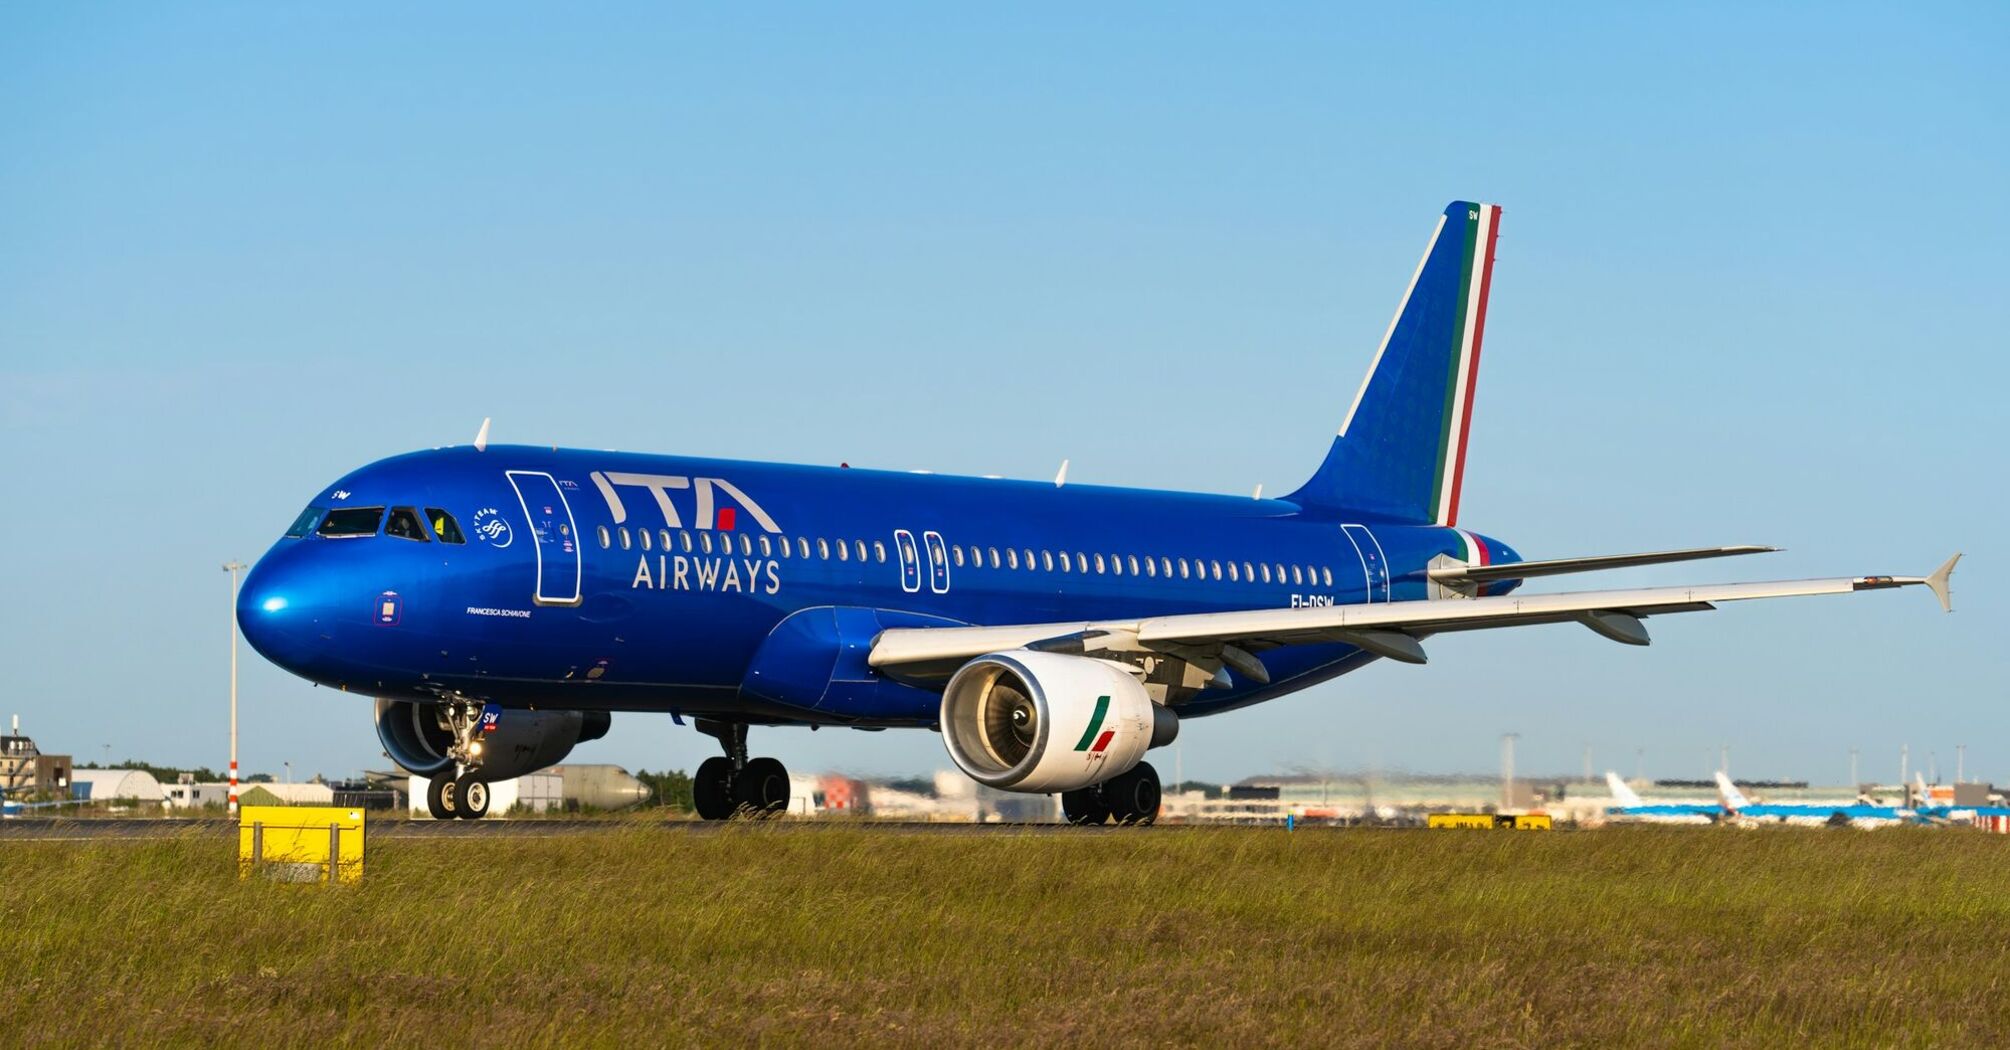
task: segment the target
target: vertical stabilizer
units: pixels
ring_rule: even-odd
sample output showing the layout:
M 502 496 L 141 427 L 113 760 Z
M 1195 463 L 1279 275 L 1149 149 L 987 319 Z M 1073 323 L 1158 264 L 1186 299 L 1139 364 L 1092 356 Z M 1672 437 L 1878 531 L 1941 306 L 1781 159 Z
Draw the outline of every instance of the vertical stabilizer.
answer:
M 1733 811 L 1743 810 L 1750 806 L 1750 802 L 1735 786 L 1726 773 L 1720 770 L 1715 775 L 1721 799 L 1725 807 Z
M 1443 214 L 1325 461 L 1311 480 L 1287 498 L 1315 510 L 1352 512 L 1418 523 L 1456 525 L 1500 211 L 1496 205 L 1454 201 Z
M 1616 772 L 1609 770 L 1606 775 L 1607 780 L 1614 802 L 1619 806 L 1629 808 L 1639 807 L 1643 804 L 1642 799 L 1620 778 Z

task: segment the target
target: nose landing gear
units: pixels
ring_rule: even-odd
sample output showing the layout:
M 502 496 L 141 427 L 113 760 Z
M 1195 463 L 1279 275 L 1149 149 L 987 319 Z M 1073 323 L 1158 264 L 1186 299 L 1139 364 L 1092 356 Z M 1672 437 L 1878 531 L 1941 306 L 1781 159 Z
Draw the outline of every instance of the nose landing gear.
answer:
M 787 807 L 790 790 L 788 773 L 780 760 L 768 757 L 748 758 L 746 741 L 748 728 L 746 724 L 696 719 L 695 728 L 720 740 L 725 756 L 710 758 L 701 763 L 693 778 L 694 805 L 699 816 L 706 820 L 723 820 L 738 816 L 750 819 L 766 819 L 782 813 Z
M 489 810 L 490 793 L 488 781 L 481 773 L 482 743 L 479 737 L 483 705 L 471 699 L 455 696 L 442 701 L 438 706 L 440 725 L 452 735 L 453 741 L 447 754 L 459 772 L 443 772 L 430 778 L 427 791 L 427 808 L 433 819 L 482 819 Z

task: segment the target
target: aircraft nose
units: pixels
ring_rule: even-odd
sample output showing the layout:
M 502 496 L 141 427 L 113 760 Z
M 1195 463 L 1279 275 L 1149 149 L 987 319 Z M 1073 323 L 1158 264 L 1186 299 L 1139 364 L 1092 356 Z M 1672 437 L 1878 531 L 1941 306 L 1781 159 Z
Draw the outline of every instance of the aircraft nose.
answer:
M 294 550 L 270 552 L 249 571 L 240 589 L 235 616 L 245 640 L 263 657 L 288 670 L 308 677 L 321 649 L 323 627 L 317 615 L 309 574 Z

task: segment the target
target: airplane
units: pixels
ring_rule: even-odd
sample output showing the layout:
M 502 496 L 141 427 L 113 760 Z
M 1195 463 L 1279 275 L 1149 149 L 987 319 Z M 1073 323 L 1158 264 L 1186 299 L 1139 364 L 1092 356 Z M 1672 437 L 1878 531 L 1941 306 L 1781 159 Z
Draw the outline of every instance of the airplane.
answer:
M 1721 769 L 1715 775 L 1726 819 L 1748 824 L 1770 822 L 1807 825 L 1834 826 L 1847 825 L 1862 828 L 1888 827 L 1897 824 L 1921 824 L 1930 822 L 1931 815 L 1910 807 L 1888 806 L 1862 800 L 1840 805 L 1815 803 L 1779 804 L 1756 803 L 1747 798 Z
M 1527 561 L 1509 544 L 1460 524 L 1462 486 L 1500 215 L 1498 205 L 1459 201 L 1444 210 L 1324 459 L 1303 486 L 1276 498 L 1181 493 L 1035 481 L 490 444 L 486 419 L 472 444 L 397 455 L 359 468 L 319 490 L 243 581 L 236 613 L 248 643 L 273 664 L 318 684 L 374 697 L 376 730 L 388 758 L 429 782 L 428 811 L 441 818 L 485 815 L 490 782 L 559 763 L 575 745 L 606 735 L 614 712 L 665 712 L 721 743 L 694 775 L 694 807 L 704 819 L 773 814 L 787 805 L 789 778 L 779 760 L 748 755 L 750 726 L 932 729 L 962 772 L 993 789 L 1059 795 L 1068 821 L 1148 824 L 1159 810 L 1160 778 L 1145 754 L 1174 740 L 1181 722 L 1276 699 L 1379 661 L 1425 664 L 1425 642 L 1441 634 L 1541 624 L 1576 624 L 1617 643 L 1647 645 L 1647 617 L 1713 609 L 1722 602 L 1927 586 L 1948 609 L 1952 558 L 1933 573 L 1518 595 L 1526 579 L 1769 551 L 1745 545 Z
M 1681 824 L 1702 824 L 1715 823 L 1725 813 L 1722 805 L 1699 803 L 1662 803 L 1648 804 L 1614 771 L 1608 770 L 1606 776 L 1615 805 L 1608 807 L 1606 812 L 1609 818 L 1630 822 Z

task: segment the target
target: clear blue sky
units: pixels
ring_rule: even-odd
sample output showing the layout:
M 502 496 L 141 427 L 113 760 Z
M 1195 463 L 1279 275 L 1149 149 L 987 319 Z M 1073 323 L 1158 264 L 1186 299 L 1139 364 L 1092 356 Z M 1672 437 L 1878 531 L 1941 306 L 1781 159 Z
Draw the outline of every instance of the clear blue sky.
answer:
M 1379 666 L 1267 706 L 1187 725 L 1180 756 L 1188 775 L 1222 778 L 1291 767 L 1488 770 L 1502 731 L 1521 732 L 1523 769 L 1575 771 L 1587 743 L 1600 766 L 1699 776 L 1724 742 L 1736 773 L 1843 779 L 1854 746 L 1868 775 L 1896 776 L 1899 745 L 2010 782 L 2004 487 L 2010 22 L 2000 5 L 1591 5 L 1509 15 L 1476 7 L 1074 5 L 706 7 L 13 4 L 0 9 L 0 464 L 7 480 L 0 704 L 51 750 L 223 765 L 229 558 L 256 559 L 315 490 L 349 468 L 403 450 L 468 441 L 485 415 L 499 440 L 1040 477 L 1070 456 L 1074 481 L 1236 492 L 1295 485 L 1322 454 L 1444 202 L 1480 198 L 1505 207 L 1462 522 L 1544 557 L 1738 541 L 1785 545 L 1777 556 L 1610 577 L 1608 583 L 1924 571 L 1963 548 L 1953 617 L 1916 592 L 1780 602 L 1655 621 L 1656 646 L 1634 651 L 1566 626 L 1438 639 L 1430 668 Z M 245 651 L 242 710 L 246 768 L 344 773 L 382 764 L 364 702 L 294 680 Z M 948 765 L 934 734 L 774 731 L 755 743 L 799 768 L 909 773 Z M 712 743 L 660 716 L 624 716 L 581 759 L 689 768 Z

